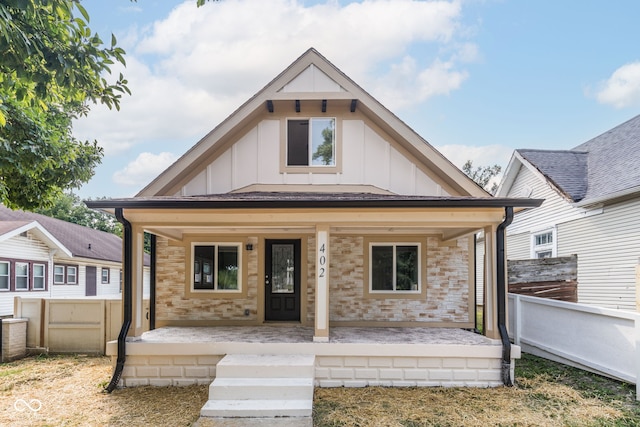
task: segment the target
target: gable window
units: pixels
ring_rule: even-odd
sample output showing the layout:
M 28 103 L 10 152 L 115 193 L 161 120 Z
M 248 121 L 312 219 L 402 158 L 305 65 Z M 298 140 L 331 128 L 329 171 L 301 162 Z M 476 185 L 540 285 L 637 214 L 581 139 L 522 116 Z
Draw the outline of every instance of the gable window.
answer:
M 192 281 L 194 290 L 222 291 L 237 292 L 241 291 L 241 243 L 212 243 L 210 244 L 194 244 L 192 248 L 193 270 Z
M 108 268 L 103 267 L 101 270 L 101 283 L 104 284 L 108 284 L 110 281 L 110 269 Z
M 420 279 L 420 245 L 416 243 L 371 243 L 369 254 L 369 289 L 371 293 L 398 292 L 421 292 Z
M 287 121 L 287 166 L 336 166 L 335 118 L 310 118 L 308 119 L 291 119 Z
M 29 263 L 17 262 L 15 264 L 15 286 L 16 290 L 29 290 Z
M 531 243 L 532 247 L 531 254 L 532 258 L 547 258 L 556 256 L 556 242 L 555 229 L 551 229 L 549 230 L 544 230 L 544 231 L 532 234 L 532 241 Z
M 10 263 L 3 260 L 0 264 L 0 291 L 8 291 L 10 288 Z
M 45 290 L 45 273 L 46 269 L 44 264 L 33 264 L 33 281 L 32 290 Z

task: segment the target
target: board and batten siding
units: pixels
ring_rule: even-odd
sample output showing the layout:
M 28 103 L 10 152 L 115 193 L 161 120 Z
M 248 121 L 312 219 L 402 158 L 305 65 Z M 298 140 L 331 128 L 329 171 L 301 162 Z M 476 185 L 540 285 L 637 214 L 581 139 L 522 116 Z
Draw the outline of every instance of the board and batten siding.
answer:
M 182 188 L 182 195 L 215 194 L 226 193 L 244 188 L 254 184 L 269 185 L 372 185 L 396 194 L 419 195 L 444 195 L 442 188 L 421 170 L 416 165 L 413 159 L 409 158 L 362 120 L 339 120 L 336 132 L 341 134 L 342 143 L 337 146 L 342 149 L 337 155 L 342 165 L 340 173 L 324 172 L 321 167 L 315 168 L 312 173 L 285 173 L 280 171 L 281 129 L 280 122 L 286 118 L 263 120 L 217 157 L 201 172 Z
M 528 197 L 545 200 L 540 207 L 526 209 L 515 213 L 513 222 L 507 229 L 507 236 L 511 235 L 541 231 L 561 223 L 583 217 L 588 213 L 583 209 L 573 207 L 565 198 L 560 195 L 538 174 L 533 172 L 525 166 L 521 166 L 517 177 L 506 197 Z M 509 258 L 512 255 L 507 247 Z
M 558 256 L 564 256 L 574 254 L 578 254 L 578 302 L 616 309 L 636 310 L 636 270 L 640 257 L 640 200 L 637 199 L 604 207 L 602 214 L 571 221 L 558 226 Z

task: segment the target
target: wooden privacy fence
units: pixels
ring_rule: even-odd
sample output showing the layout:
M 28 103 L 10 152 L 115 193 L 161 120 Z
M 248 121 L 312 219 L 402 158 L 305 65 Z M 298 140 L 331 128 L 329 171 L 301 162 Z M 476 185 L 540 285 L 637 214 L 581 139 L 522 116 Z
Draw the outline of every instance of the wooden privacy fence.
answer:
M 20 318 L 27 319 L 27 335 L 26 344 L 27 348 L 43 348 L 50 352 L 57 353 L 80 353 L 105 354 L 106 342 L 117 339 L 122 323 L 122 304 L 120 299 L 108 299 L 94 298 L 72 299 L 28 298 L 16 297 L 14 301 L 14 318 Z M 143 308 L 148 314 L 149 302 L 145 299 Z M 148 330 L 148 316 L 145 316 L 145 330 Z
M 577 302 L 577 255 L 563 257 L 520 260 L 508 260 L 508 274 L 509 292 L 517 294 L 540 297 L 571 302 Z

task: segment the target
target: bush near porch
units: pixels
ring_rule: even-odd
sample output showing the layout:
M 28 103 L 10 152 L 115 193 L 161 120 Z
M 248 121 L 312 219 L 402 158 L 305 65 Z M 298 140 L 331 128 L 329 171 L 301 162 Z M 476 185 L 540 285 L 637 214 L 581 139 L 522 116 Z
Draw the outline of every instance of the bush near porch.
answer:
M 633 386 L 525 354 L 516 365 L 516 386 L 486 389 L 468 388 L 358 388 L 316 389 L 314 401 L 314 426 L 418 426 L 429 425 L 452 426 L 521 425 L 554 426 L 576 425 L 585 426 L 634 426 L 640 418 L 640 402 L 636 401 Z M 168 387 L 142 387 L 116 390 L 111 395 L 102 392 L 112 373 L 109 357 L 65 356 L 34 357 L 0 365 L 0 402 L 4 403 L 0 416 L 0 425 L 25 426 L 65 425 L 70 426 L 102 425 L 109 426 L 191 426 L 198 420 L 200 410 L 208 398 L 208 386 Z M 29 410 L 22 401 L 36 407 L 34 398 L 41 403 L 39 411 Z M 205 420 L 198 423 L 199 427 L 215 425 Z

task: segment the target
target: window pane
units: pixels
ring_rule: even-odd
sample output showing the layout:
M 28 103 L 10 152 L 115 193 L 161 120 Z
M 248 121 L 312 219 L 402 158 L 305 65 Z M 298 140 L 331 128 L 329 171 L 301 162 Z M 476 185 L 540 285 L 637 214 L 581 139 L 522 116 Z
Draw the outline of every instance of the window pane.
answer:
M 415 246 L 398 246 L 396 249 L 396 290 L 418 290 L 418 248 Z
M 0 265 L 0 290 L 8 290 L 9 288 L 9 263 L 7 262 L 1 262 Z
M 287 165 L 292 166 L 309 166 L 309 120 L 289 120 L 287 124 Z
M 105 284 L 109 283 L 109 274 L 110 270 L 107 268 L 102 268 L 101 273 L 101 277 L 102 277 L 101 281 L 104 285 Z
M 271 245 L 271 292 L 280 294 L 285 293 L 294 293 L 295 265 L 295 248 L 294 244 L 274 244 Z
M 318 165 L 331 166 L 335 165 L 335 119 L 331 118 L 332 119 L 312 119 L 311 128 L 312 150 L 312 165 Z
M 215 246 L 194 246 L 194 289 L 213 289 L 213 280 L 214 258 Z
M 54 269 L 54 283 L 64 283 L 64 266 L 55 266 Z
M 371 249 L 371 280 L 372 290 L 376 291 L 387 290 L 393 290 L 393 246 L 373 246 Z
M 70 266 L 68 267 L 67 268 L 67 283 L 70 284 L 76 284 L 76 267 L 72 267 Z
M 217 289 L 236 290 L 238 289 L 238 272 L 239 268 L 238 263 L 238 247 L 234 246 L 219 246 L 218 251 L 218 285 Z
M 548 258 L 552 257 L 552 251 L 542 251 L 536 253 L 536 258 L 540 258 L 538 259 L 544 258 Z
M 15 266 L 16 285 L 16 289 L 24 290 L 28 289 L 28 264 L 24 263 L 16 263 Z
M 45 289 L 45 266 L 41 264 L 34 264 L 33 269 L 33 289 L 37 289 L 41 290 Z

